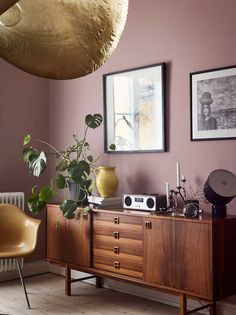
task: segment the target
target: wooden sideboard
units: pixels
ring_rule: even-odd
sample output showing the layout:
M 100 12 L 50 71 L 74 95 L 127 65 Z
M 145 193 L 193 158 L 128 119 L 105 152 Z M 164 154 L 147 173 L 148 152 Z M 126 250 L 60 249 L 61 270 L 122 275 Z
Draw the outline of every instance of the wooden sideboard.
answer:
M 71 220 L 64 219 L 58 205 L 47 205 L 47 257 L 48 261 L 62 265 L 66 268 L 66 293 L 70 295 L 71 289 L 71 283 L 70 270 L 74 269 L 92 274 L 98 277 L 97 279 L 108 277 L 166 291 L 180 296 L 180 315 L 190 314 L 187 309 L 187 297 L 204 301 L 210 307 L 210 314 L 216 314 L 216 301 L 227 297 L 236 293 L 236 217 L 218 218 L 213 219 L 209 216 L 205 215 L 198 218 L 190 218 L 168 215 L 153 215 L 149 213 L 119 209 L 111 210 L 93 209 L 87 217 L 82 217 L 78 214 L 75 219 Z M 206 307 L 205 305 L 197 309 Z

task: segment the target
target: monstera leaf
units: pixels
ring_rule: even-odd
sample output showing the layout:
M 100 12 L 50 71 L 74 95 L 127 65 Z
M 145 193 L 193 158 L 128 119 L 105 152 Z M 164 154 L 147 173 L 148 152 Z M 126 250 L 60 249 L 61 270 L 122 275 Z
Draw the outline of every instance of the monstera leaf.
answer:
M 39 154 L 31 155 L 29 159 L 29 167 L 30 171 L 34 176 L 38 177 L 43 173 L 46 168 L 46 162 L 47 160 L 46 155 L 42 150 Z
M 31 174 L 37 177 L 38 177 L 42 174 L 46 167 L 47 160 L 46 155 L 44 151 L 39 151 L 36 149 L 32 147 L 25 147 L 23 150 L 23 158 L 24 162 L 28 164 Z M 24 138 L 23 141 L 23 145 L 26 146 L 31 141 L 31 137 L 28 133 Z
M 39 200 L 42 201 L 46 201 L 46 202 L 52 199 L 55 195 L 55 194 L 51 187 L 49 186 L 44 186 L 40 189 L 39 194 Z
M 35 214 L 37 214 L 41 211 L 46 207 L 46 203 L 54 197 L 54 193 L 51 187 L 47 186 L 43 186 L 39 191 L 37 194 L 36 190 L 37 186 L 34 186 L 32 190 L 32 192 L 28 200 L 28 204 L 29 210 Z
M 42 201 L 41 201 L 35 196 L 31 196 L 28 200 L 28 204 L 27 202 L 30 211 L 36 215 L 42 211 L 46 206 L 46 202 Z
M 23 158 L 24 162 L 29 164 L 30 162 L 30 158 L 33 157 L 37 157 L 39 154 L 38 150 L 34 148 L 30 147 L 31 148 L 24 148 L 23 151 Z
M 28 164 L 30 172 L 33 176 L 39 177 L 44 171 L 46 168 L 47 164 L 47 160 L 45 152 L 42 151 L 40 152 L 36 149 L 29 147 L 31 148 L 25 148 L 23 151 L 23 157 L 24 161 Z
M 103 120 L 101 115 L 100 114 L 96 114 L 92 115 L 90 114 L 85 117 L 85 122 L 88 127 L 94 129 L 100 126 Z
M 110 150 L 115 151 L 116 149 L 116 145 L 115 144 L 111 144 L 109 147 Z
M 75 211 L 77 208 L 77 202 L 73 200 L 64 200 L 62 203 L 61 201 L 60 208 L 63 214 L 63 216 L 67 218 L 68 219 L 73 219 L 75 216 Z
M 66 180 L 65 176 L 61 175 L 63 174 L 58 174 L 56 178 L 56 187 L 59 189 L 65 188 L 66 186 Z
M 65 160 L 60 161 L 56 166 L 56 170 L 62 172 L 66 170 L 68 166 L 68 161 L 64 159 Z
M 28 144 L 31 140 L 31 136 L 28 134 L 24 137 L 23 141 L 23 145 L 24 145 Z
M 72 161 L 68 168 L 68 171 L 72 180 L 79 184 L 82 184 L 86 180 L 90 173 L 90 165 L 85 161 L 83 160 L 78 162 L 76 161 Z

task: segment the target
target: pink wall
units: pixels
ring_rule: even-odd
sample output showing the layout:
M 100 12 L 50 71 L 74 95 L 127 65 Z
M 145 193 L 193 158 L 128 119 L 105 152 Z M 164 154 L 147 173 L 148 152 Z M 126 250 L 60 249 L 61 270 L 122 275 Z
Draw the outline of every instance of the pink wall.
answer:
M 0 60 L 0 106 L 1 110 L 0 125 L 1 156 L 0 161 L 0 191 L 24 191 L 27 197 L 32 184 L 38 182 L 28 176 L 28 170 L 24 167 L 21 156 L 23 136 L 29 132 L 35 137 L 48 139 L 50 132 L 51 140 L 55 145 L 62 146 L 68 145 L 76 128 L 83 131 L 83 118 L 88 113 L 103 112 L 102 74 L 161 62 L 167 63 L 167 94 L 168 132 L 167 136 L 169 149 L 166 153 L 120 154 L 105 155 L 99 164 L 116 165 L 120 182 L 118 194 L 131 192 L 140 193 L 164 192 L 166 179 L 175 186 L 175 164 L 178 159 L 189 183 L 194 186 L 203 184 L 210 171 L 217 168 L 225 168 L 236 173 L 235 152 L 236 154 L 235 140 L 190 142 L 190 131 L 189 72 L 227 66 L 235 64 L 236 42 L 235 44 L 236 26 L 235 14 L 236 6 L 235 0 L 208 0 L 204 1 L 186 0 L 130 0 L 129 13 L 126 27 L 117 49 L 107 63 L 96 72 L 83 78 L 66 81 L 49 81 L 27 74 Z M 90 133 L 90 141 L 97 155 L 103 152 L 103 128 Z M 40 259 L 44 257 L 44 241 L 43 236 L 45 225 L 42 224 L 39 246 L 32 259 Z M 46 183 L 50 177 L 46 173 L 39 182 Z M 236 201 L 230 203 L 231 213 L 235 209 Z M 49 109 L 51 112 L 49 124 Z
M 1 73 L 0 80 L 0 139 L 1 146 L 0 165 L 0 192 L 19 191 L 23 191 L 28 196 L 33 185 L 37 183 L 42 183 L 48 181 L 49 175 L 45 174 L 41 180 L 36 180 L 29 176 L 28 171 L 23 162 L 22 155 L 22 141 L 25 134 L 30 133 L 34 137 L 48 139 L 49 135 L 49 81 L 35 77 L 15 68 L 3 60 L 0 60 L 0 69 Z M 31 259 L 40 259 L 44 258 L 45 246 L 44 236 L 45 232 L 45 225 L 41 223 L 40 232 L 40 237 L 37 251 L 32 255 Z M 44 219 L 42 214 L 41 218 Z
M 151 193 L 155 192 L 164 193 L 165 189 L 165 181 L 169 180 L 173 187 L 176 183 L 175 176 L 175 165 L 177 160 L 179 161 L 183 172 L 192 186 L 202 185 L 210 172 L 218 168 L 224 168 L 236 173 L 236 165 L 235 161 L 236 151 L 235 140 L 209 141 L 190 142 L 190 108 L 189 73 L 209 69 L 233 65 L 236 63 L 235 55 L 236 51 L 236 22 L 235 18 L 236 4 L 235 0 L 208 0 L 204 1 L 186 0 L 175 1 L 171 0 L 130 0 L 129 13 L 126 26 L 118 47 L 108 62 L 96 72 L 86 77 L 70 81 L 52 82 L 51 125 L 51 140 L 55 143 L 65 145 L 70 140 L 76 124 L 80 127 L 83 117 L 88 113 L 103 112 L 102 75 L 110 72 L 162 62 L 167 63 L 167 105 L 168 153 L 118 154 L 111 154 L 104 157 L 104 163 L 116 166 L 120 182 L 118 193 Z M 91 142 L 97 153 L 103 152 L 103 130 L 94 133 Z M 235 208 L 236 202 L 232 201 L 228 208 Z

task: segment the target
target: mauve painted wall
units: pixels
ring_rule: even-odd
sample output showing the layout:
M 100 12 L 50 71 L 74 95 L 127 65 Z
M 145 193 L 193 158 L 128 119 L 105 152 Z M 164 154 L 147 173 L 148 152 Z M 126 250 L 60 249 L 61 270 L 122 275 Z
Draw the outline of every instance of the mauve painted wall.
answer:
M 236 29 L 235 11 L 236 7 L 236 0 L 208 0 L 204 1 L 186 0 L 130 0 L 128 20 L 118 47 L 108 62 L 95 73 L 80 79 L 65 81 L 49 81 L 29 75 L 0 60 L 0 106 L 1 110 L 0 125 L 1 154 L 0 161 L 0 191 L 24 191 L 27 196 L 32 185 L 38 181 L 28 176 L 28 171 L 24 166 L 21 155 L 23 136 L 29 132 L 35 137 L 46 139 L 50 136 L 53 143 L 62 147 L 68 144 L 75 129 L 82 132 L 84 116 L 88 113 L 103 112 L 102 75 L 114 71 L 163 62 L 167 64 L 167 86 L 168 153 L 121 154 L 105 154 L 100 164 L 116 165 L 120 183 L 118 193 L 146 193 L 157 192 L 164 193 L 166 179 L 175 186 L 175 164 L 178 159 L 181 163 L 182 171 L 193 186 L 202 184 L 211 170 L 218 168 L 225 168 L 236 173 L 235 152 L 236 154 L 235 140 L 190 142 L 190 131 L 189 73 L 200 70 L 222 67 L 236 64 L 236 45 L 235 41 Z M 90 134 L 90 141 L 96 155 L 103 152 L 103 127 Z M 37 250 L 31 259 L 43 259 L 45 250 L 43 234 L 46 226 L 42 223 L 40 239 Z M 46 183 L 49 178 L 47 173 L 40 179 L 40 183 Z M 229 206 L 229 210 L 233 213 L 236 205 L 234 200 Z M 50 122 L 48 112 L 51 103 Z
M 190 142 L 190 108 L 189 73 L 209 69 L 227 66 L 236 64 L 236 21 L 235 17 L 236 7 L 236 0 L 208 0 L 204 1 L 186 0 L 130 0 L 128 19 L 125 29 L 117 49 L 107 63 L 94 73 L 83 78 L 69 81 L 51 82 L 51 140 L 58 145 L 66 145 L 70 139 L 76 124 L 80 129 L 84 116 L 88 113 L 103 112 L 102 74 L 161 62 L 167 63 L 167 125 L 168 153 L 118 154 L 105 155 L 100 164 L 116 165 L 120 183 L 118 193 L 164 193 L 166 179 L 174 187 L 176 183 L 176 160 L 181 163 L 181 171 L 187 177 L 188 183 L 195 187 L 203 184 L 211 171 L 218 168 L 224 168 L 236 173 L 236 140 Z M 98 154 L 103 152 L 104 131 L 101 127 L 99 131 L 95 131 L 91 137 L 92 146 Z M 234 200 L 227 209 L 232 212 L 236 204 Z
M 227 66 L 235 64 L 236 43 L 235 45 L 236 25 L 235 15 L 236 5 L 235 0 L 228 0 L 224 3 L 220 0 L 208 0 L 203 3 L 190 0 L 181 0 L 177 3 L 170 0 L 163 1 L 157 0 L 130 0 L 128 19 L 124 33 L 116 50 L 108 62 L 96 72 L 86 77 L 69 81 L 51 82 L 52 97 L 51 102 L 51 140 L 58 145 L 66 145 L 77 125 L 79 129 L 86 113 L 103 112 L 102 75 L 113 71 L 162 62 L 167 62 L 167 124 L 168 152 L 164 153 L 132 154 L 112 154 L 104 156 L 104 163 L 116 166 L 120 183 L 118 193 L 131 192 L 139 193 L 164 192 L 165 181 L 169 180 L 171 184 L 175 186 L 175 164 L 178 159 L 181 164 L 181 169 L 188 179 L 188 183 L 194 186 L 203 184 L 209 172 L 217 168 L 225 168 L 236 173 L 235 155 L 236 151 L 235 140 L 190 142 L 190 133 L 189 72 Z M 92 146 L 99 155 L 103 150 L 103 128 L 99 129 L 91 139 Z M 233 201 L 229 207 L 233 207 Z
M 49 177 L 48 172 L 39 180 L 30 176 L 28 170 L 23 163 L 22 154 L 23 147 L 22 141 L 25 134 L 30 133 L 35 138 L 41 138 L 48 139 L 49 135 L 49 116 L 50 96 L 49 81 L 27 74 L 22 71 L 17 69 L 1 59 L 0 62 L 0 69 L 1 73 L 0 80 L 0 141 L 1 145 L 0 166 L 0 192 L 23 191 L 27 197 L 33 184 L 48 182 Z M 40 234 L 37 249 L 30 258 L 32 260 L 44 259 L 45 255 L 45 227 L 44 214 L 38 217 L 44 220 L 40 227 Z

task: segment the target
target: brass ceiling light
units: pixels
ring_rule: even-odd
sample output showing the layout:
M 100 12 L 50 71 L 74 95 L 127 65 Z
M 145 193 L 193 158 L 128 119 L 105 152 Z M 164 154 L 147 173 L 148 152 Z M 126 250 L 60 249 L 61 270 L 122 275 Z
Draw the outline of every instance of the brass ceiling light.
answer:
M 11 27 L 16 25 L 20 22 L 21 18 L 22 12 L 21 6 L 17 3 L 11 7 L 6 11 L 2 14 L 0 16 L 0 25 L 7 27 Z
M 0 9 L 0 52 L 0 56 L 13 65 L 31 74 L 50 79 L 71 79 L 84 76 L 96 70 L 107 61 L 116 47 L 125 25 L 128 9 L 128 0 L 19 0 L 1 0 Z M 7 9 L 13 6 L 15 14 L 9 17 Z M 17 14 L 16 6 L 21 13 Z

